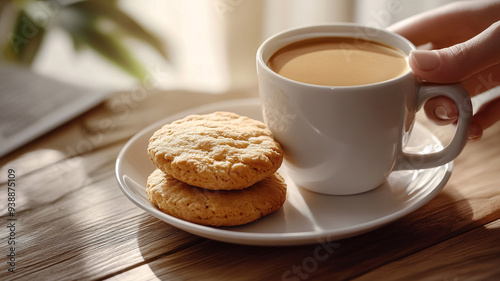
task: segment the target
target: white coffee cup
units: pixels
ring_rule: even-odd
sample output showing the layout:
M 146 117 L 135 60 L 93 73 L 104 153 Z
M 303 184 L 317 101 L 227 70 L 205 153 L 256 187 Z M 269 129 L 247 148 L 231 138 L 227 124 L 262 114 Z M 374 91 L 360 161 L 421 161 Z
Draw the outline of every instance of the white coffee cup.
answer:
M 402 36 L 380 29 L 353 24 L 331 24 L 304 27 L 285 31 L 266 40 L 257 51 L 257 69 L 264 119 L 276 139 L 284 149 L 287 172 L 297 186 L 319 193 L 334 195 L 349 195 L 369 191 L 383 184 L 392 171 L 399 170 L 425 169 L 446 164 L 458 156 L 465 145 L 472 112 L 470 98 L 467 92 L 458 85 L 444 84 L 428 84 L 418 81 L 409 68 L 405 74 L 389 80 L 372 84 L 356 86 L 321 86 L 298 82 L 281 76 L 269 68 L 266 64 L 271 56 L 277 51 L 288 44 L 305 39 L 328 36 L 360 38 L 385 44 L 401 50 L 408 55 L 411 50 L 415 49 L 414 45 Z M 427 99 L 438 96 L 450 97 L 456 104 L 459 110 L 459 118 L 455 134 L 451 142 L 441 151 L 429 153 L 409 154 L 404 149 L 414 123 L 415 114 Z

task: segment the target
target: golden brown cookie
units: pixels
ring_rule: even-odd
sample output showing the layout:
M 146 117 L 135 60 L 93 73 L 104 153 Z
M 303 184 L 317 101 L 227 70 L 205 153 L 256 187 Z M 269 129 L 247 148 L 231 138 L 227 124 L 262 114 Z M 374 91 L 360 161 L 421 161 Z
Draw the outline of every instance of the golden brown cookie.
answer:
M 279 144 L 274 140 L 270 131 L 264 123 L 229 112 L 216 112 L 211 114 L 201 115 L 192 115 L 165 125 L 153 134 L 149 141 L 148 150 L 149 158 L 159 169 L 188 184 L 213 190 L 226 190 L 246 188 L 276 172 L 283 162 L 283 152 Z
M 256 220 L 277 210 L 284 204 L 286 197 L 286 184 L 283 178 L 277 172 L 267 178 L 247 188 L 240 190 L 209 190 L 189 185 L 174 178 L 158 169 L 157 169 L 147 178 L 147 188 L 146 190 L 148 198 L 153 204 L 163 212 L 175 217 L 198 224 L 216 226 L 232 226 L 245 224 Z

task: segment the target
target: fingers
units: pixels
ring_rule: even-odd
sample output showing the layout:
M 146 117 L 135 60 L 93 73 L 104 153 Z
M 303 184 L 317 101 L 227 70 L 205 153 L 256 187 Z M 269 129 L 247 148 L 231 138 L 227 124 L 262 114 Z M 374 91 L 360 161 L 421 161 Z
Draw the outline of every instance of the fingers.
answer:
M 388 28 L 392 31 L 400 34 L 410 40 L 417 46 L 428 45 L 437 50 L 415 50 L 410 53 L 408 60 L 414 74 L 423 81 L 438 83 L 453 83 L 460 82 L 467 90 L 473 96 L 499 85 L 500 69 L 500 10 L 500 1 L 459 1 L 425 13 L 407 19 Z M 450 99 L 443 97 L 437 97 L 427 101 L 424 106 L 424 110 L 428 118 L 435 123 L 442 125 L 457 123 L 458 118 L 458 108 Z M 484 130 L 500 120 L 500 98 L 483 107 L 472 119 L 468 134 L 469 139 L 480 139 Z
M 431 51 L 415 50 L 410 53 L 409 60 L 409 64 L 416 76 L 425 81 L 443 83 L 450 83 L 462 81 L 468 77 L 500 62 L 500 31 L 500 21 L 498 21 L 476 36 L 465 42 L 454 45 L 450 47 Z
M 428 100 L 424 106 L 424 111 L 426 115 L 430 120 L 439 125 L 446 125 L 456 123 L 458 119 L 458 109 L 451 99 L 444 97 L 437 97 Z M 471 124 L 469 128 L 468 135 L 468 140 L 476 140 L 481 138 L 483 134 L 483 131 L 490 127 L 497 122 L 500 121 L 500 99 L 496 99 L 482 107 L 482 108 L 477 114 L 473 116 Z
M 436 48 L 448 47 L 470 39 L 493 23 L 499 20 L 500 6 L 500 1 L 458 1 L 440 7 L 436 9 L 413 16 L 386 28 L 405 37 L 417 46 L 430 43 Z
M 490 89 L 500 86 L 500 64 L 497 64 L 471 76 L 465 80 L 460 82 L 460 85 L 467 90 L 471 97 L 478 95 Z
M 447 83 L 462 81 L 468 77 L 480 72 L 485 69 L 493 70 L 493 65 L 498 65 L 500 61 L 500 21 L 491 26 L 479 35 L 466 42 L 445 49 L 430 51 L 414 51 L 410 54 L 409 63 L 413 71 L 420 79 L 432 82 Z M 443 97 L 437 97 L 426 102 L 424 106 L 424 110 L 428 118 L 438 125 L 444 125 L 454 123 L 458 120 L 458 110 L 456 106 L 450 99 Z M 481 138 L 484 130 L 496 122 L 500 120 L 500 100 L 499 99 L 487 105 L 478 113 L 473 117 L 468 134 L 468 138 L 472 140 Z M 496 86 L 496 82 L 491 79 L 489 82 L 488 77 L 493 77 L 493 72 L 486 77 L 481 75 L 475 80 L 484 80 L 475 87 L 474 93 Z
M 475 124 L 480 127 L 484 130 L 490 127 L 495 123 L 499 121 L 500 121 L 500 99 L 496 99 L 482 107 L 482 108 L 473 118 L 472 123 Z
M 430 120 L 439 125 L 444 125 L 451 124 L 457 121 L 458 117 L 458 109 L 455 104 L 452 100 L 443 96 L 430 99 L 425 103 L 424 107 L 424 111 L 426 115 Z
M 450 34 L 450 30 L 454 30 L 458 24 L 464 24 L 464 20 L 468 18 L 463 16 L 464 13 L 472 3 L 466 2 L 461 2 L 460 4 L 456 3 L 449 4 L 433 10 L 413 16 L 388 27 L 387 29 L 403 36 L 418 46 L 428 43 L 434 43 L 437 41 L 445 39 L 450 40 L 450 36 L 455 36 L 454 34 Z M 473 36 L 473 35 L 460 41 L 455 40 L 446 46 L 449 46 L 464 41 Z M 446 37 L 442 35 L 446 33 Z M 463 32 L 458 33 L 463 35 Z

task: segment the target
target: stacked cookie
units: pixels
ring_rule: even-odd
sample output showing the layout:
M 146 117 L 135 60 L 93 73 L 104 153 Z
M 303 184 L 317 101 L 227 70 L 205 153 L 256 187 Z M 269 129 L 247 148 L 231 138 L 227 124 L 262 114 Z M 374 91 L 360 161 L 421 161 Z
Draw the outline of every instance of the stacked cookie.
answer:
M 162 211 L 170 215 L 192 222 L 205 225 L 226 226 L 246 224 L 277 210 L 283 205 L 286 198 L 286 185 L 284 179 L 276 172 L 281 165 L 283 158 L 282 148 L 273 138 L 266 125 L 259 121 L 228 112 L 215 112 L 207 115 L 192 115 L 165 125 L 153 134 L 149 141 L 148 155 L 157 168 L 147 179 L 147 194 L 150 201 Z

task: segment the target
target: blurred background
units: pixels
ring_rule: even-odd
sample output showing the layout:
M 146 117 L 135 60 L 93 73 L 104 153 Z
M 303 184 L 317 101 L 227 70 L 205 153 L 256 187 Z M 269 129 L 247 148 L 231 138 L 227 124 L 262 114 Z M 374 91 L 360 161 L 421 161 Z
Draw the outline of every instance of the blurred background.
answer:
M 355 22 L 378 27 L 384 27 L 412 15 L 446 4 L 450 0 L 320 0 L 311 1 L 303 0 L 142 0 L 99 1 L 49 0 L 42 1 L 18 0 L 1 0 L 0 5 L 0 59 L 2 64 L 19 64 L 28 66 L 35 71 L 67 82 L 110 90 L 127 90 L 140 83 L 146 83 L 158 89 L 184 89 L 209 93 L 219 93 L 242 88 L 256 87 L 255 54 L 260 43 L 272 34 L 297 26 L 329 22 Z

